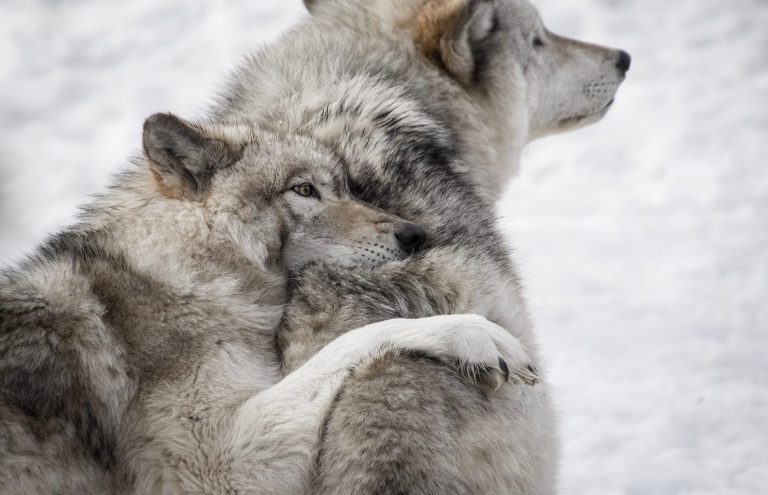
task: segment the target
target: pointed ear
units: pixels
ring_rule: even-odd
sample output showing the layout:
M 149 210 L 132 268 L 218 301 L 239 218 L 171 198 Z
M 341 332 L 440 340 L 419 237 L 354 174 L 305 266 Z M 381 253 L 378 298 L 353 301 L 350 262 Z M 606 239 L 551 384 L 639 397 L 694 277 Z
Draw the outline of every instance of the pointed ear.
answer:
M 437 63 L 462 84 L 467 85 L 471 84 L 474 78 L 480 50 L 484 47 L 485 42 L 494 30 L 496 21 L 496 7 L 493 0 L 429 0 L 421 9 L 413 24 L 414 41 L 424 55 Z
M 144 153 L 151 167 L 160 191 L 167 196 L 183 199 L 201 200 L 207 192 L 210 180 L 216 171 L 231 165 L 239 159 L 239 152 L 227 142 L 212 138 L 203 131 L 174 115 L 158 113 L 151 116 L 144 122 L 143 139 Z

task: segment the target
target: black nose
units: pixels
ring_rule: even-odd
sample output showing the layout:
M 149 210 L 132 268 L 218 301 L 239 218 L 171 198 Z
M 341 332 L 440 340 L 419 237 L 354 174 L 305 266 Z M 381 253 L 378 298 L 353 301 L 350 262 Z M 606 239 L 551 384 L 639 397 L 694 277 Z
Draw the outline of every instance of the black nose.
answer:
M 621 71 L 625 73 L 630 69 L 631 63 L 631 56 L 626 51 L 620 50 L 619 53 L 619 59 L 617 63 L 617 68 Z
M 404 224 L 395 234 L 395 235 L 401 248 L 405 251 L 411 253 L 418 251 L 422 247 L 426 240 L 426 232 L 419 226 L 412 224 Z

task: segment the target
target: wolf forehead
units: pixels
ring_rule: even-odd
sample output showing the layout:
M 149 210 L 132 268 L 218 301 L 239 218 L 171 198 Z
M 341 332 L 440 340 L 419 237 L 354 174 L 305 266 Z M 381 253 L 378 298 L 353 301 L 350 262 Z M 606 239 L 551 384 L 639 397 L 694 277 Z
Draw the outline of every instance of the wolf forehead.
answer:
M 230 166 L 220 171 L 218 175 L 221 181 L 235 179 L 244 181 L 243 185 L 258 185 L 263 193 L 278 193 L 289 187 L 293 186 L 295 181 L 321 182 L 339 188 L 345 185 L 343 160 L 327 146 L 308 136 L 285 132 L 278 132 L 252 125 L 244 128 L 242 124 L 235 125 L 217 124 L 207 131 L 212 138 L 221 140 L 238 153 L 239 159 Z
M 255 121 L 241 120 L 236 122 L 218 121 L 188 122 L 174 115 L 161 113 L 150 116 L 144 124 L 144 152 L 161 190 L 171 197 L 200 201 L 215 196 L 230 195 L 234 201 L 258 198 L 266 201 L 291 187 L 304 183 L 311 183 L 328 186 L 337 191 L 346 189 L 344 163 L 330 148 L 309 136 L 283 130 L 277 131 Z

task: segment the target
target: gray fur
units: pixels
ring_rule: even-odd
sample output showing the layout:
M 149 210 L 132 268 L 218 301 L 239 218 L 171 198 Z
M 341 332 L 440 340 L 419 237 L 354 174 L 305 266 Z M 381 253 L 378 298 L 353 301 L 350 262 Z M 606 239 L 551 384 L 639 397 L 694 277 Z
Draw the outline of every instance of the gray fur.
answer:
M 500 360 L 508 364 L 514 376 L 525 377 L 528 360 L 518 342 L 481 317 L 395 321 L 348 333 L 283 380 L 274 339 L 286 297 L 286 267 L 297 268 L 320 262 L 364 270 L 408 256 L 395 235 L 407 222 L 350 196 L 338 155 L 309 137 L 281 136 L 242 121 L 192 124 L 170 115 L 155 115 L 145 123 L 145 156 L 117 180 L 112 189 L 85 209 L 81 223 L 48 240 L 24 263 L 0 273 L 0 494 L 193 493 L 303 493 L 310 484 L 313 451 L 322 422 L 348 371 L 367 359 L 381 359 L 390 352 L 427 354 L 461 371 L 482 380 L 501 376 Z M 371 256 L 371 243 L 388 256 Z
M 81 223 L 44 243 L 35 255 L 0 275 L 0 493 L 492 493 L 553 493 L 557 454 L 552 413 L 545 382 L 535 385 L 542 366 L 513 264 L 496 229 L 493 204 L 516 169 L 521 150 L 530 139 L 594 122 L 604 114 L 624 74 L 616 69 L 619 52 L 560 38 L 544 30 L 534 10 L 522 0 L 307 0 L 313 16 L 243 65 L 207 121 L 194 124 L 167 117 L 150 118 L 145 133 L 145 155 L 109 192 L 85 209 Z M 429 233 L 424 249 L 409 259 L 396 240 L 402 217 L 419 224 Z M 318 185 L 323 201 L 290 195 L 293 177 Z M 549 51 L 533 51 L 532 36 L 541 36 Z

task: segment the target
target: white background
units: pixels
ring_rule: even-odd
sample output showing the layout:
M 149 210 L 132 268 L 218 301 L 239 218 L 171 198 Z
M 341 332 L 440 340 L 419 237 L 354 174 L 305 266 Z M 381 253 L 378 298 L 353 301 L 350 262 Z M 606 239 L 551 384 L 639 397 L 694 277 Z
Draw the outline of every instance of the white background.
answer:
M 562 493 L 579 495 L 768 494 L 768 122 L 768 3 L 764 0 L 541 0 L 538 4 L 550 28 L 562 34 L 622 47 L 634 55 L 633 67 L 610 115 L 590 129 L 537 142 L 525 154 L 522 172 L 500 204 L 501 222 L 520 263 L 560 411 L 563 442 Z M 227 74 L 244 54 L 275 37 L 304 13 L 300 0 L 162 0 L 101 1 L 85 0 L 0 0 L 0 265 L 19 258 L 46 235 L 71 222 L 78 204 L 107 184 L 108 177 L 139 149 L 141 123 L 150 112 L 173 111 L 190 118 L 201 116 Z

